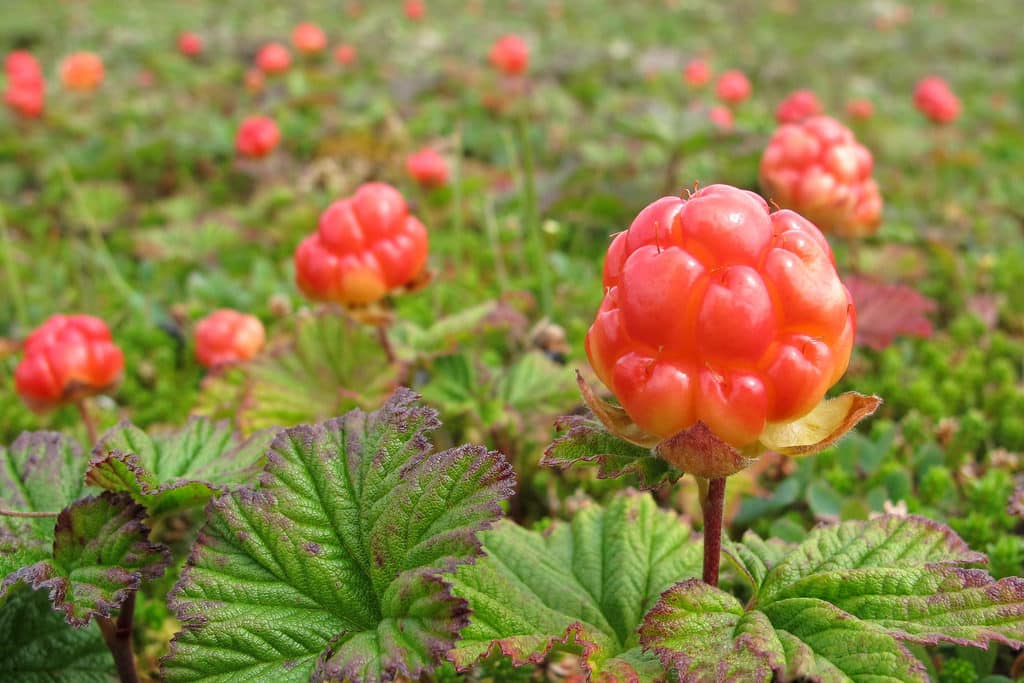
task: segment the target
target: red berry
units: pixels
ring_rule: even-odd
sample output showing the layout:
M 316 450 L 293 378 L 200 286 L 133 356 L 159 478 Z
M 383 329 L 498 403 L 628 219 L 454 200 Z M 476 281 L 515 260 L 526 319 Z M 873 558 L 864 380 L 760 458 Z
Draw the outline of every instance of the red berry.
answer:
M 663 197 L 642 210 L 628 230 L 617 235 L 609 247 L 604 268 L 605 297 L 586 338 L 587 355 L 601 381 L 611 389 L 634 422 L 649 433 L 665 439 L 701 421 L 722 440 L 738 448 L 754 443 L 769 422 L 790 422 L 810 412 L 845 371 L 852 347 L 855 322 L 851 298 L 837 275 L 828 243 L 813 224 L 789 210 L 772 212 L 757 194 L 725 185 L 712 185 L 687 198 Z
M 261 158 L 267 156 L 278 144 L 280 140 L 280 132 L 274 120 L 265 116 L 252 116 L 245 119 L 240 126 L 236 136 L 236 149 L 239 154 L 251 158 Z
M 276 42 L 265 44 L 259 51 L 256 58 L 256 65 L 260 70 L 266 74 L 277 74 L 285 72 L 289 69 L 291 62 L 291 56 L 289 50 L 283 45 Z
M 872 101 L 861 98 L 848 101 L 846 108 L 847 114 L 852 118 L 856 120 L 869 120 L 874 114 L 874 107 Z
M 101 58 L 96 54 L 89 52 L 79 52 L 68 56 L 61 63 L 59 71 L 61 81 L 68 89 L 85 92 L 94 90 L 101 84 L 104 78 L 104 68 Z
M 354 305 L 368 304 L 383 298 L 389 291 L 411 283 L 422 271 L 426 262 L 428 246 L 427 231 L 417 218 L 409 214 L 404 199 L 394 187 L 383 183 L 368 183 L 361 186 L 353 196 L 334 202 L 321 214 L 317 231 L 302 241 L 295 252 L 296 281 L 301 291 L 311 299 Z
M 316 54 L 322 52 L 327 47 L 327 38 L 323 30 L 316 24 L 309 22 L 305 22 L 298 25 L 293 29 L 292 38 L 292 42 L 298 52 L 305 54 Z
M 346 66 L 353 64 L 357 57 L 357 52 L 355 47 L 350 44 L 341 44 L 336 47 L 334 53 L 334 58 L 337 63 Z
M 45 85 L 32 81 L 10 80 L 4 94 L 4 102 L 19 115 L 28 118 L 38 118 L 44 110 L 45 100 Z
M 689 62 L 684 69 L 683 76 L 686 83 L 692 87 L 697 88 L 702 87 L 710 81 L 711 75 L 711 71 L 710 67 L 706 61 L 702 59 L 694 59 Z
M 719 129 L 727 132 L 732 130 L 734 126 L 734 116 L 731 110 L 727 107 L 721 105 L 717 105 L 708 109 L 708 116 L 710 121 Z
M 405 14 L 411 21 L 420 21 L 424 18 L 426 10 L 424 2 L 421 0 L 406 0 L 404 7 Z
M 952 122 L 959 116 L 961 108 L 960 100 L 953 92 L 945 80 L 936 76 L 932 76 L 923 79 L 916 85 L 913 96 L 915 106 L 923 114 L 935 123 L 944 124 Z
M 406 160 L 406 167 L 409 174 L 416 182 L 425 187 L 430 188 L 442 186 L 447 183 L 449 173 L 446 161 L 438 152 L 431 148 L 425 148 L 408 156 Z
M 38 62 L 32 54 L 26 51 L 19 50 L 10 52 L 5 59 L 5 72 L 9 80 L 15 80 L 23 82 L 34 81 L 41 83 L 43 82 L 43 74 Z
M 201 54 L 203 50 L 203 42 L 200 36 L 190 31 L 187 31 L 180 34 L 177 42 L 180 53 L 187 57 L 195 57 Z
M 845 236 L 858 236 L 874 234 L 881 222 L 882 200 L 877 184 L 872 177 L 873 160 L 870 150 L 858 143 L 852 131 L 831 117 L 814 117 L 795 124 L 783 125 L 776 130 L 763 154 L 760 165 L 761 184 L 766 195 L 783 207 L 790 208 L 806 216 L 823 229 Z
M 44 410 L 112 389 L 120 380 L 124 365 L 123 353 L 113 342 L 110 332 L 102 320 L 88 315 L 54 315 L 30 334 L 23 344 L 24 356 L 15 370 L 15 389 L 28 406 L 35 410 Z
M 259 353 L 265 342 L 265 333 L 263 325 L 257 317 L 229 309 L 220 309 L 200 320 L 195 329 L 196 355 L 200 363 L 207 368 L 249 360 Z
M 794 91 L 780 103 L 776 111 L 776 119 L 779 124 L 795 123 L 807 118 L 822 115 L 823 107 L 815 94 L 807 89 Z
M 489 56 L 489 60 L 493 66 L 508 75 L 518 75 L 524 73 L 528 67 L 529 55 L 529 50 L 524 40 L 518 36 L 510 34 L 502 37 L 492 46 Z
M 722 101 L 728 104 L 737 104 L 745 100 L 750 96 L 752 88 L 749 80 L 740 70 L 731 70 L 722 74 L 719 78 L 716 84 L 716 95 Z

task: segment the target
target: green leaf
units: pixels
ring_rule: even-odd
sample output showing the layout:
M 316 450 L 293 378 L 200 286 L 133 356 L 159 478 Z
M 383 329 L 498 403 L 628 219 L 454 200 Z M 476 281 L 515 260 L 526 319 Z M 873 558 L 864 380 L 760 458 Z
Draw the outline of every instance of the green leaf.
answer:
M 0 667 L 0 680 L 24 683 L 111 683 L 117 679 L 112 658 L 97 627 L 77 629 L 68 626 L 57 612 L 53 611 L 45 592 L 22 587 L 12 591 L 0 606 Z
M 648 615 L 641 629 L 641 644 L 654 649 L 664 665 L 696 678 L 711 676 L 704 652 L 730 647 L 732 654 L 721 661 L 719 672 L 734 669 L 749 677 L 767 676 L 763 669 L 751 668 L 751 655 L 783 681 L 806 677 L 824 681 L 927 681 L 926 669 L 908 651 L 904 643 L 932 645 L 942 643 L 983 647 L 994 641 L 1017 647 L 1024 645 L 1024 579 L 1013 577 L 996 581 L 985 572 L 964 566 L 986 561 L 946 527 L 923 518 L 890 516 L 867 521 L 856 521 L 814 529 L 800 545 L 780 559 L 778 551 L 754 536 L 746 536 L 743 544 L 728 544 L 727 551 L 754 587 L 754 596 L 745 608 L 727 594 L 695 581 L 674 586 Z M 741 627 L 755 620 L 758 624 L 756 645 L 744 644 Z M 728 643 L 722 643 L 721 625 L 732 632 Z M 724 620 L 713 624 L 706 612 Z
M 566 432 L 555 439 L 546 450 L 541 461 L 542 465 L 564 469 L 581 462 L 598 464 L 597 478 L 635 477 L 635 485 L 645 491 L 676 482 L 683 475 L 664 460 L 656 456 L 652 450 L 628 442 L 612 434 L 597 420 L 580 416 L 566 416 L 558 419 L 555 424 L 557 430 Z
M 696 579 L 690 579 L 677 584 L 664 593 L 655 607 L 648 612 L 640 629 L 641 642 L 656 653 L 666 668 L 674 668 L 685 681 L 746 681 L 763 682 L 772 680 L 772 668 L 784 659 L 782 644 L 767 617 L 759 611 L 746 612 L 742 604 L 733 596 Z
M 775 538 L 767 540 L 761 539 L 753 530 L 749 530 L 744 534 L 742 543 L 734 543 L 727 540 L 723 545 L 723 550 L 755 590 L 759 589 L 768 571 L 781 561 L 792 549 L 792 545 Z
M 54 534 L 52 557 L 10 573 L 0 584 L 0 598 L 14 585 L 23 581 L 36 589 L 49 588 L 54 607 L 63 612 L 68 623 L 77 626 L 85 626 L 93 616 L 109 616 L 112 609 L 118 608 L 130 593 L 138 589 L 143 579 L 161 576 L 171 558 L 168 548 L 148 542 L 149 531 L 143 523 L 145 510 L 125 495 L 104 493 L 99 496 L 80 499 L 62 511 L 57 518 Z
M 984 556 L 971 550 L 963 540 L 947 527 L 922 517 L 910 516 L 885 516 L 867 521 L 854 521 L 832 526 L 820 527 L 811 531 L 803 543 L 774 568 L 763 584 L 759 597 L 761 602 L 796 595 L 790 588 L 805 578 L 839 570 L 865 568 L 905 568 L 943 563 L 956 565 L 985 562 Z
M 388 332 L 397 354 L 402 360 L 410 361 L 441 356 L 452 352 L 460 342 L 466 341 L 492 330 L 506 329 L 520 332 L 527 324 L 523 315 L 508 302 L 499 300 L 485 302 L 437 319 L 428 327 L 424 328 L 405 320 L 399 322 Z
M 566 367 L 556 363 L 539 351 L 532 351 L 525 354 L 507 369 L 498 381 L 497 392 L 502 403 L 515 410 L 539 413 L 550 413 L 569 408 L 577 401 L 577 391 L 574 373 Z
M 570 523 L 555 522 L 544 534 L 523 529 L 506 520 L 482 535 L 486 557 L 456 570 L 453 591 L 468 601 L 473 616 L 449 658 L 462 670 L 495 651 L 510 656 L 516 664 L 541 661 L 554 646 L 569 645 L 582 652 L 586 668 L 592 675 L 605 674 L 623 680 L 654 680 L 664 674 L 650 655 L 640 652 L 636 630 L 646 610 L 657 600 L 660 592 L 681 578 L 700 572 L 701 550 L 688 527 L 673 513 L 660 510 L 648 494 L 630 493 L 615 497 L 606 509 L 593 504 L 583 508 Z
M 360 324 L 342 315 L 327 313 L 301 319 L 292 344 L 260 357 L 240 368 L 207 379 L 202 386 L 199 414 L 220 417 L 230 416 L 241 431 L 247 434 L 271 427 L 312 422 L 340 414 L 355 407 L 368 408 L 380 405 L 391 390 L 397 376 L 395 367 L 390 365 L 372 327 Z
M 77 442 L 56 432 L 31 432 L 22 434 L 9 448 L 0 447 L 0 508 L 18 512 L 52 512 L 55 516 L 30 518 L 0 515 L 0 578 L 24 567 L 51 556 L 55 517 L 60 510 L 83 494 L 86 461 Z
M 427 432 L 440 426 L 435 411 L 414 405 L 415 394 L 402 388 L 378 413 L 357 411 L 315 426 L 301 426 L 280 433 L 271 447 L 259 489 L 240 489 L 210 502 L 207 522 L 170 601 L 185 627 L 175 638 L 163 668 L 168 681 L 221 680 L 329 680 L 376 681 L 415 677 L 437 663 L 468 619 L 465 601 L 452 595 L 442 573 L 479 555 L 476 532 L 492 523 L 500 513 L 499 501 L 512 494 L 512 469 L 498 454 L 470 445 L 438 453 L 431 452 Z
M 258 473 L 264 452 L 275 434 L 275 430 L 264 430 L 243 441 L 226 422 L 216 422 L 203 418 L 192 418 L 184 427 L 164 435 L 150 436 L 130 423 L 122 423 L 105 434 L 95 448 L 86 473 L 86 481 L 109 491 L 128 493 L 154 517 L 206 503 L 215 493 L 225 491 L 227 487 L 252 481 Z

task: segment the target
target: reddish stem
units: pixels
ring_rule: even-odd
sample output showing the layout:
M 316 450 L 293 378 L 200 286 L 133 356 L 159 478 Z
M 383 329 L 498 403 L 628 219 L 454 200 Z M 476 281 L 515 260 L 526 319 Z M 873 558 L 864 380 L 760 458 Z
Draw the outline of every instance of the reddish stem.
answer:
M 132 591 L 122 605 L 116 623 L 109 617 L 97 617 L 97 621 L 109 650 L 112 654 L 121 683 L 139 683 L 132 643 L 132 627 L 135 605 L 136 591 Z
M 88 409 L 87 404 L 87 399 L 82 398 L 76 402 L 80 417 L 86 429 L 90 443 L 90 448 L 98 442 L 98 434 L 95 421 Z
M 704 521 L 704 536 L 703 581 L 709 585 L 718 587 L 721 554 L 726 478 L 721 477 L 709 480 L 707 492 L 701 502 Z
M 388 336 L 387 323 L 382 323 L 377 325 L 378 340 L 387 357 L 390 364 L 395 364 L 398 360 L 393 347 Z

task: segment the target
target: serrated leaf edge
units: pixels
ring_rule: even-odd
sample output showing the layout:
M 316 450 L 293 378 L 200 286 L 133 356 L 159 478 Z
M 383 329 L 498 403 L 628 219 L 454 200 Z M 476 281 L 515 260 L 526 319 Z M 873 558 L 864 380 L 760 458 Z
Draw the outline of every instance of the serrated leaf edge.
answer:
M 74 616 L 73 605 L 66 600 L 70 581 L 66 578 L 52 575 L 52 559 L 40 561 L 9 574 L 0 583 L 0 599 L 5 597 L 9 589 L 22 581 L 35 590 L 49 588 L 49 596 L 55 610 L 64 613 L 66 622 L 73 627 L 85 627 L 93 617 L 109 617 L 112 609 L 118 609 L 130 594 L 138 590 L 143 579 L 160 577 L 172 560 L 170 549 L 161 544 L 155 544 L 146 540 L 146 551 L 162 555 L 162 560 L 147 568 L 125 572 L 129 580 L 128 585 L 115 591 L 111 600 L 97 599 L 97 608 L 89 610 L 81 617 Z M 150 531 L 144 522 L 145 508 L 137 504 L 126 494 L 116 494 L 105 492 L 98 496 L 89 496 L 78 500 L 62 510 L 55 526 L 59 526 L 62 519 L 66 519 L 74 505 L 84 504 L 101 497 L 109 497 L 112 504 L 124 504 L 132 513 L 132 519 L 123 527 L 138 532 L 143 539 L 148 539 Z

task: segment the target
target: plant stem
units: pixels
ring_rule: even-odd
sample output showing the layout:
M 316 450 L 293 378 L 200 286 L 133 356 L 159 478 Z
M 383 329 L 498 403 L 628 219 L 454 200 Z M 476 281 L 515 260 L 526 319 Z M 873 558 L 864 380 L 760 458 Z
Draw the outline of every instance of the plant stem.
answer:
M 95 421 L 87 406 L 87 399 L 84 398 L 77 401 L 76 404 L 81 419 L 86 429 L 90 443 L 90 448 L 98 442 L 98 434 Z
M 722 539 L 722 532 L 724 512 L 724 498 L 726 482 L 726 478 L 721 477 L 709 480 L 706 495 L 702 497 L 701 503 L 704 521 L 704 536 L 703 581 L 709 585 L 718 587 Z
M 387 323 L 379 323 L 376 327 L 379 342 L 387 357 L 389 363 L 394 364 L 398 362 L 398 359 L 388 336 L 387 327 Z
M 28 323 L 28 317 L 24 294 L 18 274 L 15 270 L 15 265 L 12 253 L 13 250 L 8 231 L 3 205 L 0 203 L 0 237 L 2 244 L 3 263 L 11 298 L 13 302 L 16 319 L 21 329 L 27 329 Z
M 113 656 L 121 683 L 139 683 L 132 643 L 132 629 L 136 592 L 132 591 L 122 605 L 116 623 L 109 617 L 97 617 L 97 621 L 109 650 Z
M 541 312 L 544 316 L 551 316 L 552 297 L 550 272 L 546 263 L 545 252 L 538 211 L 535 173 L 532 146 L 529 137 L 529 125 L 525 113 L 519 117 L 519 144 L 521 151 L 522 175 L 522 185 L 528 260 L 531 268 L 539 279 L 539 300 Z
M 54 518 L 60 514 L 56 512 L 40 511 L 23 511 L 11 510 L 0 508 L 0 517 L 31 518 Z

